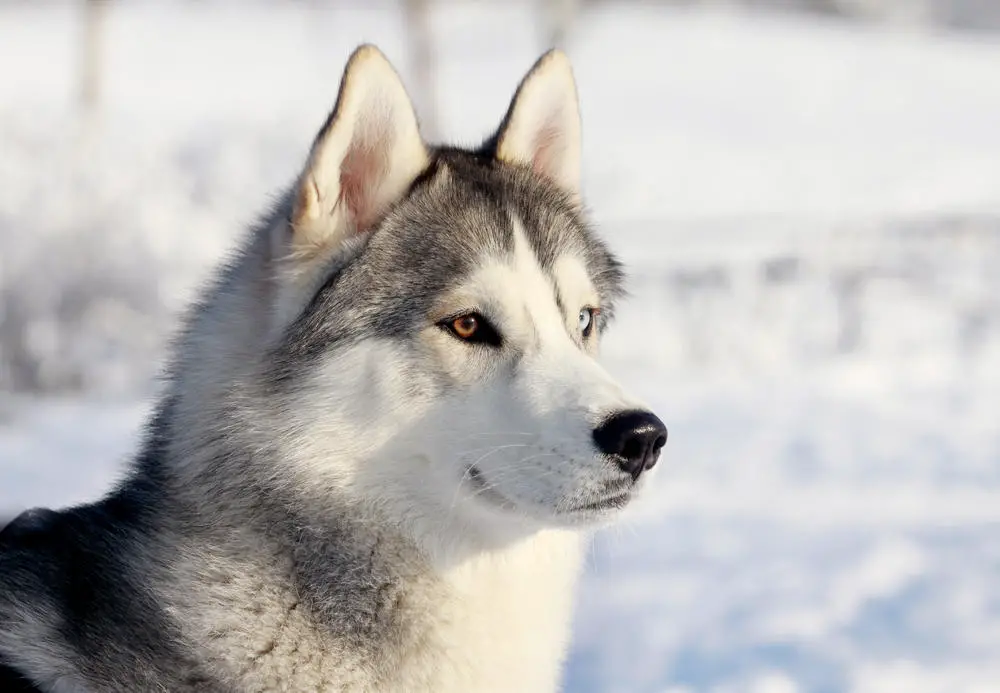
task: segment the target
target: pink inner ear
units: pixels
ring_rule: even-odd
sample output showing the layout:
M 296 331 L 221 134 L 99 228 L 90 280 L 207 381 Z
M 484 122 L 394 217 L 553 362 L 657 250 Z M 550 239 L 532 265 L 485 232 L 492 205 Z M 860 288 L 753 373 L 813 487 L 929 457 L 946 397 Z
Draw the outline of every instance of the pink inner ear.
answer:
M 563 153 L 564 144 L 560 135 L 559 128 L 550 120 L 536 135 L 533 145 L 534 152 L 533 161 L 533 169 L 538 174 L 550 178 L 555 178 L 558 174 L 558 162 Z
M 354 232 L 366 232 L 375 224 L 382 210 L 378 209 L 378 193 L 380 185 L 388 173 L 388 156 L 389 144 L 376 138 L 356 138 L 352 143 L 341 165 L 341 199 L 346 205 Z

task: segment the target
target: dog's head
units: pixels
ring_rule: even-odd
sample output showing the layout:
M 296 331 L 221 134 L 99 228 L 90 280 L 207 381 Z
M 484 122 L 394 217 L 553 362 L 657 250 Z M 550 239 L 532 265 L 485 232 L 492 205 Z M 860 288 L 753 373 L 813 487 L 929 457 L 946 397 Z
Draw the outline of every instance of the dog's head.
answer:
M 275 329 L 265 362 L 275 420 L 281 421 L 280 443 L 304 482 L 319 494 L 336 489 L 368 502 L 380 502 L 405 518 L 407 512 L 460 517 L 466 522 L 574 525 L 613 516 L 643 486 L 667 438 L 666 428 L 655 415 L 623 391 L 596 361 L 598 345 L 622 289 L 620 266 L 584 220 L 580 200 L 580 124 L 574 79 L 566 56 L 556 50 L 543 56 L 522 81 L 498 132 L 478 151 L 428 147 L 422 139 L 411 103 L 395 71 L 377 49 L 365 45 L 351 56 L 334 110 L 320 132 L 288 205 L 288 217 L 272 229 L 279 278 L 272 305 Z

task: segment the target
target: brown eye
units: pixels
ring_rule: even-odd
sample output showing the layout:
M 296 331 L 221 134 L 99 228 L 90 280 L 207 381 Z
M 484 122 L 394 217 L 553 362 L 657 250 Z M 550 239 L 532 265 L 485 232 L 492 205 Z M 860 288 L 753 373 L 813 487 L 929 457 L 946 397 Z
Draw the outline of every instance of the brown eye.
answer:
M 438 324 L 457 338 L 467 343 L 474 344 L 483 344 L 497 347 L 501 346 L 501 337 L 494 327 L 481 314 L 473 312 L 446 319 Z
M 466 315 L 454 319 L 451 324 L 452 330 L 457 336 L 463 339 L 471 339 L 475 334 L 479 327 L 479 323 L 477 319 L 474 315 Z

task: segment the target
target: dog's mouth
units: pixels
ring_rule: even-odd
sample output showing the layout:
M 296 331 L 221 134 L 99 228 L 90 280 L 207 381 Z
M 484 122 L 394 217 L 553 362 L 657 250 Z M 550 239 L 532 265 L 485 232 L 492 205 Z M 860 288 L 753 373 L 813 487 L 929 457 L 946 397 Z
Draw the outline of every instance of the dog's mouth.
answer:
M 497 491 L 493 484 L 488 481 L 479 468 L 473 465 L 467 467 L 464 477 L 473 489 L 473 495 L 482 500 L 506 510 L 516 510 L 516 505 L 510 500 Z
M 560 514 L 578 517 L 582 519 L 591 518 L 596 519 L 610 515 L 625 508 L 634 497 L 636 485 L 631 480 L 623 482 L 619 481 L 610 482 L 598 491 L 577 502 L 571 503 L 560 509 Z
M 632 493 L 629 489 L 600 499 L 569 507 L 565 512 L 584 515 L 593 514 L 598 514 L 610 511 L 621 510 L 629 503 L 632 497 Z
M 579 503 L 569 504 L 556 510 L 557 515 L 584 520 L 588 518 L 599 518 L 623 509 L 632 501 L 634 487 L 632 483 L 623 485 L 617 484 L 606 489 L 603 493 Z M 504 510 L 513 511 L 518 509 L 518 504 L 500 493 L 476 465 L 471 465 L 466 468 L 464 478 L 471 488 L 475 497 L 481 500 Z

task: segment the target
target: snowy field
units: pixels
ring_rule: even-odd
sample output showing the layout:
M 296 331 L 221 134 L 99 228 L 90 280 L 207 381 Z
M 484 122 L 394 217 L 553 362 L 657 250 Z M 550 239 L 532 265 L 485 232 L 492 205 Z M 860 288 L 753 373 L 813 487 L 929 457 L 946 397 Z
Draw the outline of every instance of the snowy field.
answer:
M 566 688 L 573 693 L 983 693 L 1000 691 L 1000 39 L 896 31 L 813 20 L 605 4 L 583 17 L 570 41 L 585 117 L 585 193 L 607 237 L 628 263 L 632 296 L 604 349 L 609 368 L 650 401 L 671 430 L 655 491 L 621 527 L 597 537 L 583 584 Z M 376 41 L 408 73 L 402 16 L 391 3 L 226 4 L 131 2 L 109 16 L 105 102 L 96 119 L 82 123 L 74 109 L 79 16 L 69 6 L 0 5 L 0 497 L 0 511 L 89 500 L 108 488 L 135 443 L 171 321 L 211 266 L 276 189 L 290 180 L 333 99 L 344 59 L 359 40 Z M 460 142 L 473 143 L 497 123 L 519 77 L 543 48 L 529 3 L 451 3 L 433 15 L 441 132 Z

